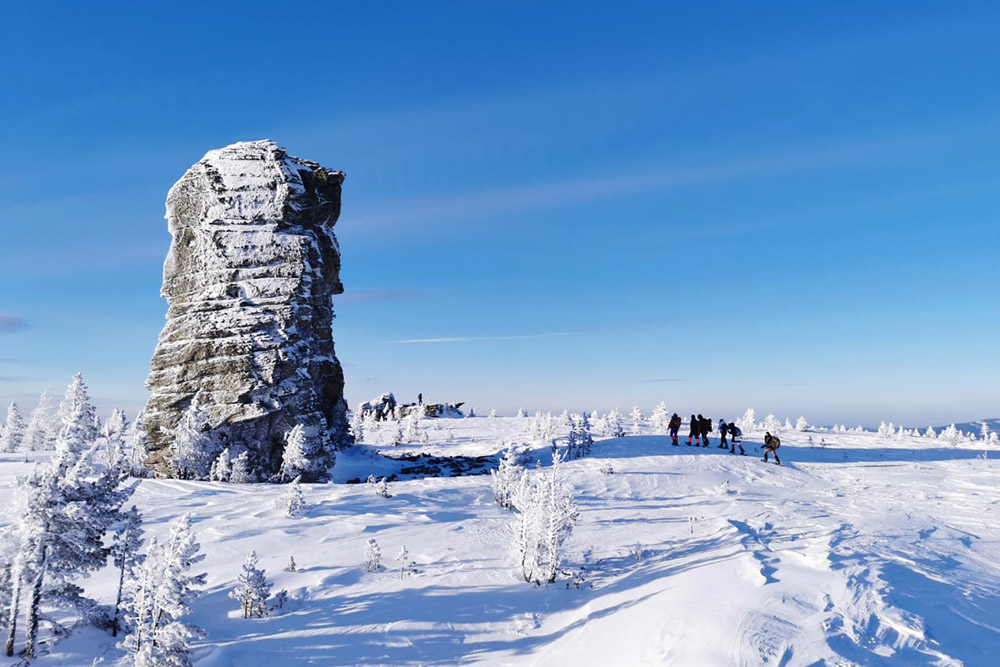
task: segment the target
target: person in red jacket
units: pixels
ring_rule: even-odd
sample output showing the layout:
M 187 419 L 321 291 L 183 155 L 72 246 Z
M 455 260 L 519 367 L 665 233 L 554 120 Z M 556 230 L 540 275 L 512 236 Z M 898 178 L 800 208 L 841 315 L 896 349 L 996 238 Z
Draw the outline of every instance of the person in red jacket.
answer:
M 674 413 L 669 422 L 669 431 L 672 442 L 671 445 L 678 446 L 678 432 L 683 422 L 677 413 Z

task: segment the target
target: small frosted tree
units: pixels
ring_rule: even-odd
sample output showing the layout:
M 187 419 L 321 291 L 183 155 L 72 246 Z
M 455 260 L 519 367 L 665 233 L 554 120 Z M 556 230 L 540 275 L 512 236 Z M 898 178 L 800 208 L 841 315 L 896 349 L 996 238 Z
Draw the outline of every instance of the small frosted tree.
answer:
M 364 565 L 365 572 L 377 572 L 381 567 L 381 550 L 374 537 L 368 539 L 365 546 Z
M 95 427 L 96 411 L 90 401 L 87 387 L 83 380 L 82 374 L 76 373 L 67 389 L 64 399 L 59 408 L 59 418 L 60 426 L 56 440 L 56 450 L 64 449 L 75 454 L 80 454 L 96 440 L 97 431 Z
M 590 424 L 585 413 L 582 415 L 574 415 L 572 419 L 572 425 L 567 440 L 567 444 L 565 458 L 571 459 L 575 459 L 587 456 L 591 453 L 593 444 L 593 437 L 590 430 Z
M 667 435 L 669 431 L 670 414 L 665 403 L 662 400 L 654 409 L 650 419 L 654 432 L 660 435 Z
M 640 434 L 641 430 L 641 425 L 644 419 L 639 406 L 634 406 L 630 415 L 632 422 L 631 432 L 634 436 Z
M 288 481 L 299 477 L 310 468 L 310 462 L 307 453 L 310 448 L 307 442 L 305 431 L 302 424 L 298 424 L 285 434 L 285 444 L 280 471 L 279 473 L 282 481 Z
M 754 408 L 748 408 L 743 417 L 738 420 L 737 424 L 739 429 L 746 434 L 751 434 L 757 430 L 756 415 Z
M 795 430 L 802 432 L 809 430 L 810 426 L 808 422 L 804 416 L 800 416 L 796 422 L 795 426 Z
M 399 574 L 401 581 L 405 576 L 409 576 L 415 573 L 414 563 L 410 557 L 406 545 L 402 546 L 396 558 Z
M 519 454 L 512 443 L 505 451 L 496 470 L 491 470 L 492 488 L 496 502 L 504 509 L 512 509 L 513 495 L 525 470 L 520 464 Z
M 236 457 L 232 459 L 230 473 L 229 482 L 236 484 L 248 484 L 255 481 L 253 473 L 250 467 L 249 459 L 249 455 L 247 451 L 243 451 Z
M 143 412 L 141 412 L 129 428 L 127 438 L 128 448 L 127 461 L 128 473 L 134 477 L 146 477 L 150 474 L 146 464 L 146 458 L 148 454 L 146 446 L 147 434 Z
M 130 510 L 124 513 L 121 528 L 115 532 L 112 539 L 111 554 L 113 562 L 119 573 L 119 577 L 116 600 L 112 618 L 112 636 L 116 637 L 120 629 L 120 614 L 124 597 L 127 593 L 125 586 L 126 582 L 135 579 L 138 571 L 145 560 L 145 555 L 138 553 L 143 541 L 142 519 L 137 507 L 133 506 Z
M 209 477 L 211 481 L 215 481 L 226 482 L 230 480 L 231 474 L 231 464 L 229 452 L 229 448 L 225 447 L 212 464 Z
M 171 446 L 171 470 L 176 477 L 184 479 L 208 479 L 212 465 L 221 449 L 217 439 L 210 429 L 207 407 L 200 398 L 200 394 L 196 394 L 182 416 L 173 433 L 173 442 Z
M 46 451 L 54 448 L 56 435 L 58 432 L 57 423 L 54 416 L 52 402 L 47 389 L 41 393 L 37 406 L 33 410 L 29 418 L 25 433 L 24 443 L 27 449 L 31 451 Z
M 938 436 L 935 430 L 932 426 L 928 426 L 924 434 L 924 438 L 936 439 Z
M 953 422 L 941 432 L 940 438 L 945 440 L 951 444 L 955 444 L 960 440 L 961 434 Z
M 244 562 L 241 573 L 238 577 L 236 587 L 229 596 L 240 604 L 244 619 L 252 617 L 264 617 L 270 612 L 267 602 L 272 586 L 267 580 L 265 571 L 258 567 L 258 560 L 255 551 L 251 551 Z
M 563 484 L 560 477 L 561 457 L 556 451 L 551 469 L 539 479 L 525 478 L 515 497 L 516 514 L 512 526 L 512 545 L 519 562 L 521 573 L 525 581 L 554 582 L 558 573 L 561 562 L 561 546 L 572 530 L 578 515 L 571 491 Z
M 624 427 L 621 414 L 617 409 L 612 409 L 604 419 L 604 427 L 602 430 L 603 435 L 614 438 L 624 437 L 625 433 Z
M 127 617 L 130 633 L 120 645 L 129 652 L 133 664 L 145 667 L 191 667 L 189 644 L 192 638 L 203 635 L 203 630 L 182 621 L 191 611 L 191 602 L 201 593 L 200 589 L 205 583 L 206 574 L 191 575 L 190 570 L 205 558 L 191 530 L 190 514 L 185 514 L 172 525 L 167 542 L 161 546 L 155 540 L 151 540 L 146 560 L 141 569 L 132 597 L 133 601 L 127 608 Z
M 286 492 L 279 498 L 278 505 L 279 509 L 284 510 L 287 516 L 295 518 L 301 516 L 305 505 L 300 483 L 300 478 L 297 477 L 289 484 Z
M 778 434 L 781 430 L 781 425 L 777 418 L 772 414 L 768 414 L 763 423 L 762 429 L 766 432 L 773 434 Z
M 16 402 L 12 401 L 8 407 L 2 438 L 0 438 L 0 451 L 9 453 L 17 451 L 21 446 L 24 440 L 25 432 L 27 424 L 21 415 Z

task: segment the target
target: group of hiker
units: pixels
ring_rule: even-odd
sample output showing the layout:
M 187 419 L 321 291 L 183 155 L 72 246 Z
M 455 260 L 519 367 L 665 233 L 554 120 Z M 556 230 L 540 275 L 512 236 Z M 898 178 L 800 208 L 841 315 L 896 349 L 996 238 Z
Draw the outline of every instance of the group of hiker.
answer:
M 687 446 L 699 446 L 705 448 L 710 446 L 710 435 L 713 430 L 712 420 L 700 414 L 696 415 L 692 414 L 689 420 L 689 433 L 687 441 Z M 735 422 L 728 423 L 724 420 L 719 420 L 718 429 L 720 437 L 718 448 L 729 449 L 730 453 L 735 454 L 738 447 L 740 456 L 746 454 L 741 442 L 742 432 Z M 764 462 L 768 462 L 769 455 L 773 454 L 776 464 L 781 465 L 776 451 L 780 445 L 780 439 L 767 432 L 764 439 Z M 668 424 L 672 446 L 678 446 L 678 434 L 683 422 L 678 414 L 674 412 Z

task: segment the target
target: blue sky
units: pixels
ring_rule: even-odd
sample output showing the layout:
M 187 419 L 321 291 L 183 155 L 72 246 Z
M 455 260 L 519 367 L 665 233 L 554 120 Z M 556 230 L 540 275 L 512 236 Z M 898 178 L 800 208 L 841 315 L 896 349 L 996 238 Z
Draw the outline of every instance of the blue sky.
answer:
M 82 370 L 102 408 L 141 406 L 145 375 L 166 308 L 157 291 L 169 238 L 163 218 L 165 191 L 208 150 L 239 140 L 273 138 L 293 154 L 348 172 L 339 229 L 347 293 L 336 301 L 335 337 L 351 404 L 386 390 L 436 400 L 466 400 L 479 410 L 650 408 L 662 398 L 673 410 L 729 417 L 749 408 L 818 422 L 937 424 L 1000 415 L 997 295 L 1000 199 L 1000 6 L 983 3 L 534 3 L 504 2 L 254 3 L 5 3 L 0 54 L 4 159 L 0 167 L 0 402 L 16 397 L 26 410 L 46 384 L 59 394 L 73 372 Z

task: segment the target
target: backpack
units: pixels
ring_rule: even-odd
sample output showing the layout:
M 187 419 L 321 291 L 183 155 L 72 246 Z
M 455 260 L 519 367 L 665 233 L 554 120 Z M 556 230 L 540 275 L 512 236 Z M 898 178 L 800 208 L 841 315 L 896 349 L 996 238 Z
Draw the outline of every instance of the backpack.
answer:
M 712 420 L 710 419 L 706 419 L 705 424 L 706 424 L 706 428 L 705 433 L 711 432 L 713 429 L 712 424 Z

